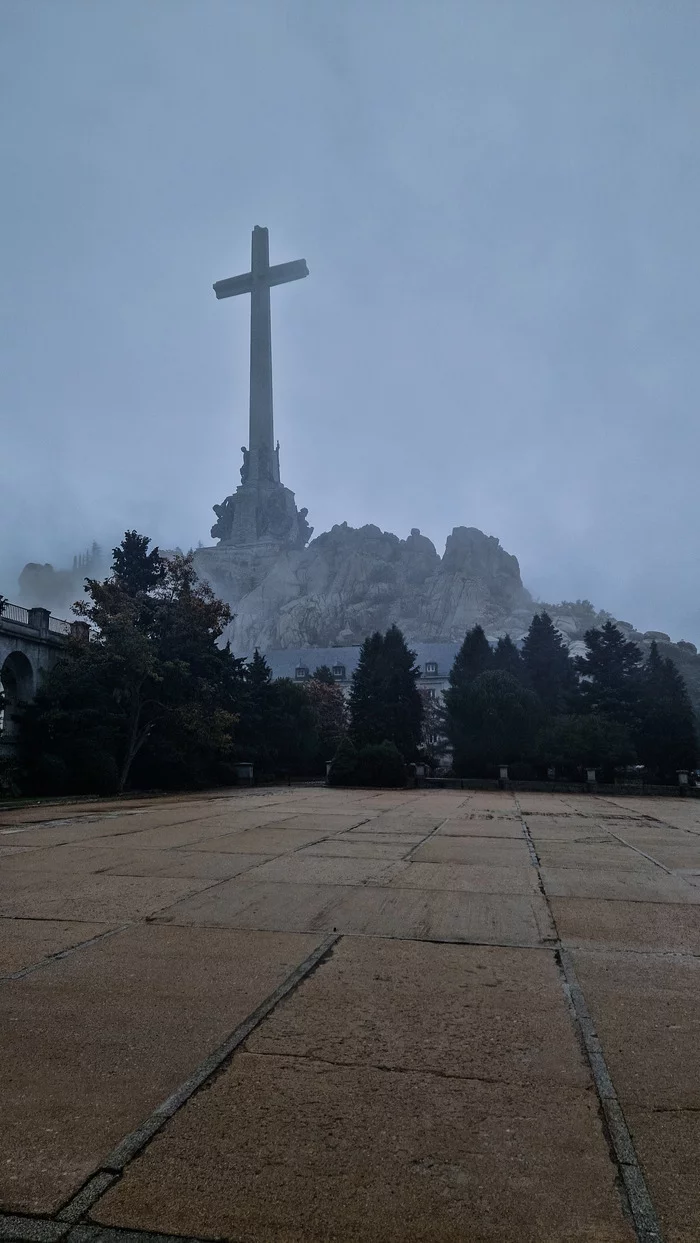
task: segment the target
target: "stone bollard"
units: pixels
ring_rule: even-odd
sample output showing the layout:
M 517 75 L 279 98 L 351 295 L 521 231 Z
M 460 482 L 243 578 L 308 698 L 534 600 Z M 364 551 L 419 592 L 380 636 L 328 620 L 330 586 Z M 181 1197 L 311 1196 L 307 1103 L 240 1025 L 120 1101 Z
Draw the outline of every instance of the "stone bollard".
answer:
M 587 773 L 587 783 L 590 788 L 594 787 L 596 784 L 596 768 L 588 767 L 586 771 Z
M 333 761 L 329 760 L 330 761 L 326 761 L 325 770 L 325 774 L 326 784 L 330 783 L 329 782 L 329 778 L 332 765 Z
M 499 767 L 499 786 L 503 788 L 508 785 L 509 780 L 508 769 L 508 764 L 501 764 Z
M 28 610 L 28 624 L 42 634 L 48 634 L 50 614 L 49 610 L 39 607 L 35 607 Z
M 682 796 L 686 796 L 689 783 L 689 770 L 677 770 L 677 774 L 679 787 L 679 792 Z
M 248 785 L 252 786 L 254 782 L 253 764 L 249 762 L 240 762 L 235 765 L 235 771 L 238 784 L 243 785 Z

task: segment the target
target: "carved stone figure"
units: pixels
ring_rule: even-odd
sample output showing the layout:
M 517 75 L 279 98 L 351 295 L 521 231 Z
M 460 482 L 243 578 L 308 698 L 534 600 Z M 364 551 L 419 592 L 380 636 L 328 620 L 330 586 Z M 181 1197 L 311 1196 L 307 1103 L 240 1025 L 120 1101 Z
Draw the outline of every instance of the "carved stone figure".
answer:
M 233 526 L 234 519 L 236 498 L 232 495 L 225 498 L 223 502 L 219 505 L 214 505 L 213 509 L 217 517 L 217 521 L 212 527 L 210 532 L 212 537 L 224 541 L 229 539 Z

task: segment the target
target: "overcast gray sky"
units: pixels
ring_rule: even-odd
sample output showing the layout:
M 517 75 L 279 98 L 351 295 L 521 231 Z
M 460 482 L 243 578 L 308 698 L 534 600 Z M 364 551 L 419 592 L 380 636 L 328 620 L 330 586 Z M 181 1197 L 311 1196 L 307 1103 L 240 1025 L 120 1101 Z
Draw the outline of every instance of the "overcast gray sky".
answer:
M 282 474 L 319 533 L 335 522 L 373 522 L 404 537 L 416 525 L 441 548 L 453 525 L 479 526 L 519 557 L 524 582 L 544 600 L 583 597 L 640 626 L 700 640 L 698 584 L 700 312 L 700 3 L 691 0 L 238 0 L 0 0 L 1 313 L 0 588 L 16 597 L 15 575 L 27 559 L 65 564 L 91 539 L 112 540 L 128 525 L 169 546 L 210 542 L 211 506 L 235 488 L 247 424 L 248 298 L 216 302 L 211 282 L 248 269 L 251 226 L 270 227 L 272 263 L 306 257 L 311 278 L 272 291 L 276 429 L 282 444 Z

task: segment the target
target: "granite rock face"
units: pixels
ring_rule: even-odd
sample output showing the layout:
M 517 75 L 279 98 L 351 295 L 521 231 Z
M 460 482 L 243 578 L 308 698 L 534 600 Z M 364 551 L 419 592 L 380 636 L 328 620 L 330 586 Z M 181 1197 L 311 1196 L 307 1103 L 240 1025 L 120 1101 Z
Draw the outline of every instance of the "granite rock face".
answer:
M 198 549 L 195 555 L 198 571 L 231 606 L 236 615 L 228 634 L 234 651 L 240 654 L 270 648 L 359 644 L 371 631 L 397 623 L 410 640 L 461 641 L 466 631 L 478 621 L 489 633 L 524 632 L 534 611 L 533 600 L 523 586 L 517 559 L 504 550 L 497 539 L 474 528 L 455 527 L 440 558 L 432 542 L 415 529 L 403 540 L 371 524 L 355 530 L 344 523 L 319 536 L 307 548 L 282 550 L 274 553 L 253 547 Z

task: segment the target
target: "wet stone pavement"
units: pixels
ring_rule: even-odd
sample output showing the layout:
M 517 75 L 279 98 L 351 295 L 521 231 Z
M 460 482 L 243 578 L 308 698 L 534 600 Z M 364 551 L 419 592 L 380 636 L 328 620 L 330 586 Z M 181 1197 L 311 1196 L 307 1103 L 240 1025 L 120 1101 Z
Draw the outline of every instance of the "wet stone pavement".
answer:
M 157 799 L 34 806 L 0 811 L 0 1238 L 52 1243 L 138 1243 L 153 1235 L 252 1243 L 580 1243 L 697 1243 L 700 1232 L 700 801 L 473 791 L 344 791 L 301 787 Z

